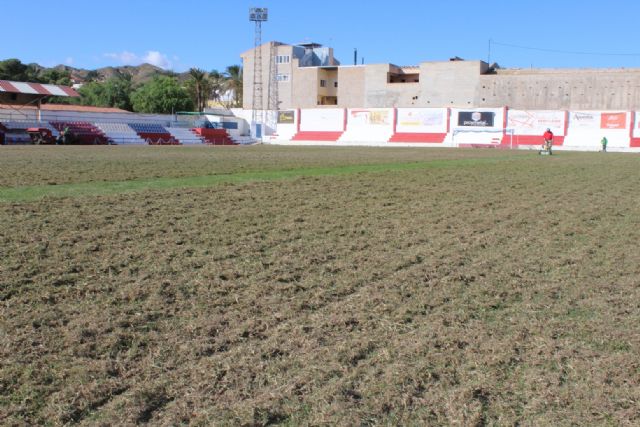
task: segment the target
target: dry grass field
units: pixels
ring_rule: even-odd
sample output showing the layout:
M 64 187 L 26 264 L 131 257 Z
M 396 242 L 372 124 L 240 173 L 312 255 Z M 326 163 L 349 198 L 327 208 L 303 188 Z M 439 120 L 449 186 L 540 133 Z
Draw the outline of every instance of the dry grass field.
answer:
M 5 425 L 320 425 L 640 425 L 640 157 L 632 154 L 564 153 L 542 158 L 533 153 L 489 150 L 287 148 L 262 146 L 249 148 L 127 147 L 0 147 L 0 424 Z

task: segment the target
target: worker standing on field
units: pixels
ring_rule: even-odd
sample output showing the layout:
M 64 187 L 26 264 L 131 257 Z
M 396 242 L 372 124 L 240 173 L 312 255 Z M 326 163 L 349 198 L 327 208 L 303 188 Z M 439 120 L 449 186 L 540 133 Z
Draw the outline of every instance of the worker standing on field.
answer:
M 544 142 L 543 148 L 543 152 L 545 152 L 550 155 L 552 154 L 552 147 L 554 135 L 551 129 L 547 128 L 547 129 L 543 136 Z
M 601 141 L 602 148 L 602 152 L 607 152 L 607 147 L 608 141 L 606 137 L 607 136 L 604 136 Z

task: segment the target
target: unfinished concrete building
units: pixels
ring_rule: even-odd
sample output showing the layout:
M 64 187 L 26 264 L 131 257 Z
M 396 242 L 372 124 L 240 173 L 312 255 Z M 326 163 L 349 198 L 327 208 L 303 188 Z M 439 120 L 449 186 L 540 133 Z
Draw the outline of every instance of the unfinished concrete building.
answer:
M 403 107 L 499 107 L 506 106 L 519 109 L 562 109 L 631 110 L 640 106 L 640 69 L 502 69 L 478 60 L 466 61 L 456 57 L 449 61 L 423 62 L 416 66 L 398 66 L 391 64 L 343 65 L 333 57 L 333 49 L 314 43 L 291 45 L 275 42 L 262 44 L 263 69 L 268 70 L 271 62 L 271 44 L 275 43 L 277 76 L 270 80 L 269 73 L 264 73 L 263 87 L 273 84 L 278 84 L 279 109 L 312 108 L 327 106 L 348 108 Z M 244 66 L 244 109 L 252 107 L 253 49 L 241 54 Z

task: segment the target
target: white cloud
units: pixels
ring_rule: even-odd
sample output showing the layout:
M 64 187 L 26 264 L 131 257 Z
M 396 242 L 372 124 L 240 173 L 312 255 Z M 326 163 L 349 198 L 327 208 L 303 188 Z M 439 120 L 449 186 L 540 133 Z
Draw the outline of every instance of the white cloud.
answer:
M 67 57 L 65 60 L 65 64 L 71 66 L 74 64 L 74 58 L 72 57 Z
M 161 68 L 166 69 L 170 68 L 172 64 L 167 57 L 167 56 L 157 51 L 148 51 L 143 58 L 144 62 L 157 66 Z
M 124 51 L 120 53 L 108 53 L 104 54 L 104 57 L 120 62 L 123 65 L 136 65 L 140 63 L 140 59 L 135 53 Z
M 128 51 L 124 51 L 119 53 L 107 53 L 102 56 L 117 61 L 123 65 L 138 65 L 144 63 L 148 63 L 164 69 L 168 69 L 172 67 L 172 63 L 165 54 L 158 51 L 148 51 L 143 55 L 139 55 Z

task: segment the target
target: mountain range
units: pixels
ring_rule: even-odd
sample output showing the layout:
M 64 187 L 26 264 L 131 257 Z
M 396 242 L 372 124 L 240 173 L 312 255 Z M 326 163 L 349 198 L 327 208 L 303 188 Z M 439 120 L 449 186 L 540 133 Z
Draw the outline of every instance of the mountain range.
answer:
M 104 81 L 114 77 L 127 75 L 131 76 L 132 82 L 135 85 L 143 84 L 150 80 L 154 77 L 160 75 L 171 75 L 177 77 L 180 82 L 188 78 L 188 72 L 180 73 L 165 70 L 159 67 L 146 63 L 135 66 L 111 66 L 90 70 L 72 67 L 67 65 L 58 65 L 52 68 L 61 72 L 68 72 L 71 78 L 74 83 L 85 83 L 92 80 L 97 81 Z M 44 71 L 48 68 L 35 64 L 34 66 Z

